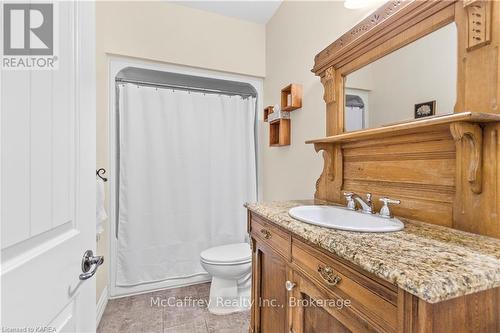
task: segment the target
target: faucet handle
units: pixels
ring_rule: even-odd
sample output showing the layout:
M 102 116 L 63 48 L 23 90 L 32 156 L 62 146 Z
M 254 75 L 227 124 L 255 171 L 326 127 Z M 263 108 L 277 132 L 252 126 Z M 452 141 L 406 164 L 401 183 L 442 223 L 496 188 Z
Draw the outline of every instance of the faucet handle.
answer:
M 378 200 L 384 203 L 384 205 L 391 204 L 400 204 L 401 202 L 401 200 L 397 200 L 386 197 L 382 197 Z
M 356 205 L 355 202 L 352 197 L 355 194 L 351 192 L 344 192 L 343 194 L 346 199 L 347 203 L 346 207 L 351 210 L 355 210 Z
M 398 204 L 398 206 L 401 202 L 400 200 L 396 200 L 386 197 L 382 197 L 378 200 L 381 202 L 383 202 L 383 205 L 379 213 L 380 216 L 386 218 L 392 218 L 393 216 L 390 210 L 389 205 L 390 204 Z

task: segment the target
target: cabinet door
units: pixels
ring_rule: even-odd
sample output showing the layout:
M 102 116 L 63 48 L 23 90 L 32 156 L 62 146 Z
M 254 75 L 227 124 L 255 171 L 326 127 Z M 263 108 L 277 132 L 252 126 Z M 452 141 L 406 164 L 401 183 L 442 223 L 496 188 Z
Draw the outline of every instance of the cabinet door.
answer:
M 309 280 L 298 273 L 293 271 L 289 276 L 294 284 L 292 291 L 289 294 L 289 302 L 292 321 L 290 332 L 297 333 L 338 333 L 361 332 L 375 332 L 368 325 L 354 316 L 349 309 L 349 300 L 336 299 L 332 298 Z
M 288 333 L 288 308 L 287 303 L 288 299 L 285 284 L 287 280 L 287 265 L 285 259 L 268 247 L 262 245 L 254 241 L 253 264 L 253 280 L 252 291 L 253 301 L 251 331 L 258 333 Z

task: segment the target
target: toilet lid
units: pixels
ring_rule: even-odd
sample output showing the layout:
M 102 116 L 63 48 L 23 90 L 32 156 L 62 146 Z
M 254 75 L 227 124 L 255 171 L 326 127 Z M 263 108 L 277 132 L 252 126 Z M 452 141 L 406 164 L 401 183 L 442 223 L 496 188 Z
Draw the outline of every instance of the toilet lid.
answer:
M 210 248 L 201 252 L 200 256 L 202 260 L 207 262 L 222 263 L 232 263 L 247 262 L 251 260 L 251 250 L 249 244 L 245 243 L 237 243 Z

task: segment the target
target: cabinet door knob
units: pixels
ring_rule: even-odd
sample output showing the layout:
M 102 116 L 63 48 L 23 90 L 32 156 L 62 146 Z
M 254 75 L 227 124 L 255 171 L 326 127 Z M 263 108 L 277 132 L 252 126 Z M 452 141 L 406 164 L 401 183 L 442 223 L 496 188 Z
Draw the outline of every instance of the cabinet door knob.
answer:
M 262 228 L 264 229 L 261 229 L 260 231 L 264 236 L 265 239 L 270 239 L 271 237 L 271 232 L 266 229 Z
M 335 273 L 333 269 L 329 266 L 326 266 L 318 265 L 317 271 L 318 271 L 322 279 L 330 286 L 334 286 L 338 284 L 341 280 L 341 277 Z
M 287 291 L 292 291 L 296 285 L 297 284 L 290 281 L 286 281 L 285 286 Z

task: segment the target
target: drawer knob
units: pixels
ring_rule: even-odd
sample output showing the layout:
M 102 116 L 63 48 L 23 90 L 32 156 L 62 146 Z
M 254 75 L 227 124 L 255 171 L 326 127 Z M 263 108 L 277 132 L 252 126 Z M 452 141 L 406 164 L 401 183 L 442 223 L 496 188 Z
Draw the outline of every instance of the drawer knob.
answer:
M 287 291 L 292 291 L 296 285 L 296 284 L 290 281 L 286 281 L 285 286 Z
M 334 286 L 338 284 L 341 280 L 341 277 L 335 273 L 333 269 L 331 267 L 327 266 L 318 265 L 318 269 L 317 270 L 319 273 L 322 279 L 330 286 Z
M 264 236 L 265 239 L 270 239 L 271 237 L 271 232 L 268 230 L 263 228 L 263 229 L 260 230 L 260 231 Z

